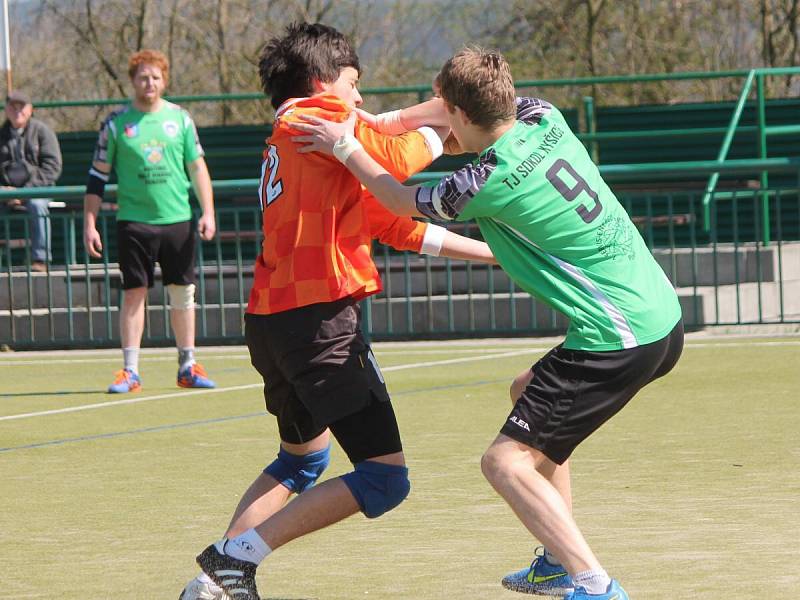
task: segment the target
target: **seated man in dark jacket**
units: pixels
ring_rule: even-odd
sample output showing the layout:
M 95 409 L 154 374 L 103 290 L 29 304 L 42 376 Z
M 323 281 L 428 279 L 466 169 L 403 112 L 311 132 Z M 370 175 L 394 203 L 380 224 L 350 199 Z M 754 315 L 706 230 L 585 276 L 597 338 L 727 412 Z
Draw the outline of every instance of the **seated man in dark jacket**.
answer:
M 27 187 L 53 186 L 62 171 L 62 158 L 58 142 L 54 133 L 46 124 L 32 117 L 33 107 L 27 94 L 20 91 L 13 91 L 7 96 L 5 107 L 6 120 L 0 129 L 0 187 L 4 190 Z M 13 199 L 7 204 L 11 207 L 26 205 L 30 220 L 31 268 L 37 271 L 45 271 L 50 260 L 50 225 L 48 205 L 49 200 L 45 198 Z

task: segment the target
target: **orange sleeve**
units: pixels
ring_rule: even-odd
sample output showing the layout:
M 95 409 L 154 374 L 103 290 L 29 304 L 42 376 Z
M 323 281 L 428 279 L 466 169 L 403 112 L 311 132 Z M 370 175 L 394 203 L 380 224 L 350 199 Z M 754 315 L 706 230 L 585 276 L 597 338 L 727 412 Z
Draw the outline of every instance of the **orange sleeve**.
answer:
M 375 239 L 398 250 L 407 250 L 419 253 L 421 249 L 428 224 L 410 218 L 397 216 L 385 208 L 371 193 L 364 189 L 362 193 L 362 202 L 367 214 L 370 236 Z
M 428 166 L 434 158 L 424 136 L 417 131 L 413 130 L 398 136 L 392 136 L 380 133 L 372 129 L 364 121 L 358 120 L 355 127 L 355 135 L 362 144 L 367 153 L 399 181 L 405 181 L 409 176 L 422 170 Z

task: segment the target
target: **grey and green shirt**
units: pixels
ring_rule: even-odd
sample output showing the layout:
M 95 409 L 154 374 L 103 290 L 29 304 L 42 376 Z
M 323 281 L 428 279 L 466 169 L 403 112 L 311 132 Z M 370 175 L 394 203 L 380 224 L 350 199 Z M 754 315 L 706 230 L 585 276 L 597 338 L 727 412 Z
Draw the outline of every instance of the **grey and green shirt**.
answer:
M 190 185 L 185 166 L 203 155 L 196 128 L 188 112 L 176 104 L 165 101 L 157 112 L 140 112 L 130 105 L 116 110 L 102 124 L 93 160 L 111 164 L 117 175 L 118 184 L 117 197 L 119 205 L 117 219 L 161 225 L 186 221 L 192 218 L 188 192 Z
M 503 270 L 522 288 L 571 319 L 564 344 L 566 348 L 599 351 L 626 349 L 656 341 L 667 335 L 682 316 L 676 292 L 647 247 L 633 222 L 602 178 L 583 145 L 570 130 L 562 114 L 551 104 L 536 98 L 518 98 L 516 124 L 470 164 L 439 181 L 419 189 L 416 201 L 419 212 L 435 220 L 475 220 Z

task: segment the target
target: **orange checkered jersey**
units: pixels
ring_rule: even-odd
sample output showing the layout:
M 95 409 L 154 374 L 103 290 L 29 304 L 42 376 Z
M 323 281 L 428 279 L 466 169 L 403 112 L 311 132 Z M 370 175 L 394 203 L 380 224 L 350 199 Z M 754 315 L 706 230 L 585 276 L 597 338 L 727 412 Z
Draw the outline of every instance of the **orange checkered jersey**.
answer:
M 263 214 L 264 239 L 261 252 L 257 259 L 247 313 L 270 314 L 316 303 L 330 302 L 349 296 L 359 299 L 380 291 L 383 285 L 371 256 L 371 242 L 373 238 L 400 250 L 421 251 L 428 225 L 405 217 L 397 217 L 385 209 L 361 185 L 336 158 L 318 153 L 297 153 L 299 145 L 292 141 L 292 122 L 298 122 L 298 114 L 310 114 L 341 122 L 349 116 L 350 110 L 340 99 L 331 95 L 319 95 L 314 97 L 289 100 L 278 109 L 272 135 L 267 141 L 261 172 L 259 198 Z M 423 128 L 397 136 L 382 135 L 358 120 L 355 133 L 366 151 L 400 181 L 424 168 L 441 152 L 441 142 L 432 130 Z

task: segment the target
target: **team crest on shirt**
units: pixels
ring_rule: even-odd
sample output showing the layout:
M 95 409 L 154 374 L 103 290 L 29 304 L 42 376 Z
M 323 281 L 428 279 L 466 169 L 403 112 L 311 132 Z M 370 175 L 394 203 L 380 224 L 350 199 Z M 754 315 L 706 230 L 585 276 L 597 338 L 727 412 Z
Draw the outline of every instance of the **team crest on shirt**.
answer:
M 129 123 L 124 125 L 124 135 L 129 138 L 137 137 L 138 133 L 138 125 L 135 123 Z
M 598 250 L 602 255 L 615 260 L 619 257 L 626 257 L 631 260 L 635 259 L 634 240 L 633 233 L 630 222 L 627 218 L 612 216 L 608 216 L 597 229 L 596 234 L 596 242 Z
M 157 164 L 164 158 L 164 143 L 157 140 L 151 140 L 150 142 L 146 143 L 141 146 L 143 152 L 146 160 L 151 164 Z
M 177 123 L 173 121 L 165 121 L 163 124 L 163 129 L 167 136 L 174 137 L 178 134 L 179 128 Z

